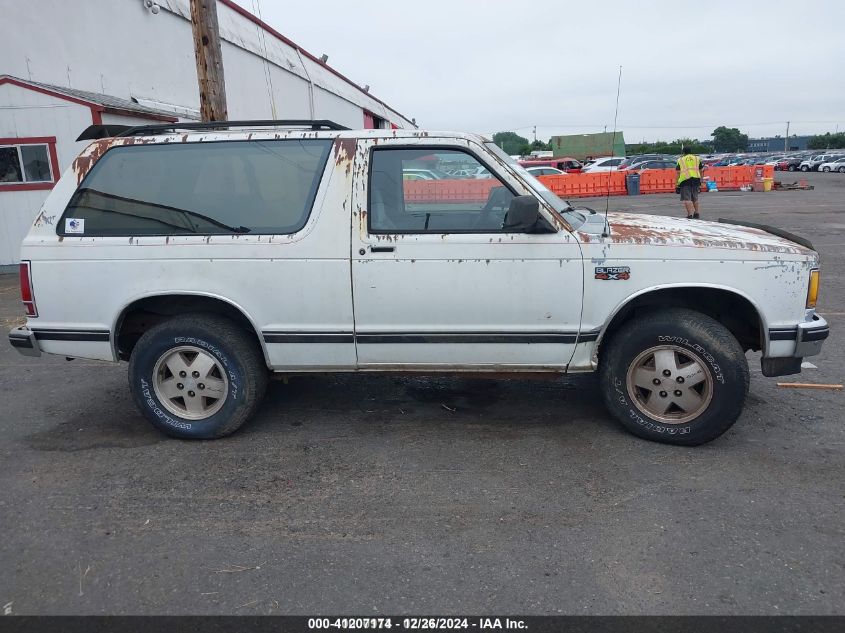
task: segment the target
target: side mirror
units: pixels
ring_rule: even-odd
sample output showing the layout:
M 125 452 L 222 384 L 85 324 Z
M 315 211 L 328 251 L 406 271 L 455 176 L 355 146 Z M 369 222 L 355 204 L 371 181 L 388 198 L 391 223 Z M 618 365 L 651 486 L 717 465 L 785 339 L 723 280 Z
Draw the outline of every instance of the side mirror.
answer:
M 502 226 L 503 230 L 516 233 L 553 233 L 557 231 L 540 215 L 539 202 L 534 196 L 528 195 L 514 197 L 511 201 Z

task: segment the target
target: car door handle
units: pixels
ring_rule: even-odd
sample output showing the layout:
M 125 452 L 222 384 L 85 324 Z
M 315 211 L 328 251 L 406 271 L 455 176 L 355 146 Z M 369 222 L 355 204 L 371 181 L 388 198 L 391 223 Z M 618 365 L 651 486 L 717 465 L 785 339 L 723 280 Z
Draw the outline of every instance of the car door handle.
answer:
M 381 253 L 394 252 L 395 247 L 391 246 L 369 246 L 371 253 Z

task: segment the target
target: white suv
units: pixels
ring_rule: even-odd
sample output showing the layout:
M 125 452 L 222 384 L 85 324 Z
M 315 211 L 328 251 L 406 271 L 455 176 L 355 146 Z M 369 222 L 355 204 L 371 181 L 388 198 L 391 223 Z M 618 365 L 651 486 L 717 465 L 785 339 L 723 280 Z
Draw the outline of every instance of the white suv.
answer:
M 599 158 L 583 167 L 582 172 L 585 173 L 596 173 L 616 171 L 625 159 L 624 157 L 602 157 L 604 158 Z
M 818 353 L 829 328 L 815 310 L 819 256 L 805 240 L 774 229 L 621 213 L 601 215 L 560 200 L 492 143 L 476 135 L 402 130 L 346 130 L 329 122 L 276 122 L 273 127 L 238 124 L 168 124 L 129 129 L 116 138 L 97 139 L 76 159 L 47 199 L 22 247 L 21 279 L 28 324 L 9 333 L 12 344 L 21 352 L 129 362 L 129 385 L 139 409 L 158 430 L 182 438 L 218 438 L 239 428 L 257 409 L 271 372 L 411 372 L 521 376 L 598 370 L 607 406 L 626 428 L 641 437 L 677 444 L 698 445 L 721 435 L 739 417 L 750 381 L 745 350 L 761 350 L 764 376 L 799 373 L 802 357 Z M 404 180 L 407 169 L 441 169 L 458 163 L 490 171 L 488 179 Z

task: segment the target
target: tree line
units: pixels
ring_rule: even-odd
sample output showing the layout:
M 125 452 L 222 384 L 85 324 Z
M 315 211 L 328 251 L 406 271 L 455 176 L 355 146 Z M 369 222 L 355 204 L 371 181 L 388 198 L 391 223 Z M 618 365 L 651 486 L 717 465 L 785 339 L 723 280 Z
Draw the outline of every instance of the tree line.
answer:
M 677 139 L 673 141 L 658 141 L 650 143 L 626 144 L 627 155 L 652 153 L 661 154 L 680 154 L 682 145 L 697 154 L 708 153 L 723 153 L 742 152 L 748 150 L 749 136 L 738 129 L 719 126 L 711 134 L 712 140 L 696 140 L 687 138 Z M 546 142 L 539 140 L 532 142 L 514 132 L 504 131 L 493 134 L 493 141 L 510 155 L 527 155 L 532 151 L 551 151 L 550 141 Z M 838 149 L 845 148 L 845 132 L 829 133 L 813 136 L 808 143 L 808 149 Z

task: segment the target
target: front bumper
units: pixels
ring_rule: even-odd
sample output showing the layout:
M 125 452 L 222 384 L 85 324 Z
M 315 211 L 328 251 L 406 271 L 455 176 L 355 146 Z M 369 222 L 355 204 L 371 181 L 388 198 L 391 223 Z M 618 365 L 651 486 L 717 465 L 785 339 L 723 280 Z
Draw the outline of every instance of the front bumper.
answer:
M 820 353 L 823 341 L 828 338 L 830 331 L 827 322 L 820 316 L 813 314 L 813 321 L 811 321 L 799 324 L 797 330 L 795 357 L 800 357 L 816 355 Z
M 804 357 L 820 354 L 823 342 L 829 337 L 830 331 L 828 323 L 820 316 L 813 311 L 806 321 L 792 327 L 774 328 L 769 330 L 769 342 L 786 341 L 795 341 L 794 350 L 790 355 L 779 357 L 765 357 L 761 359 L 761 366 L 763 375 L 769 377 L 797 374 L 801 372 L 801 363 Z
M 829 336 L 829 324 L 820 316 L 813 311 L 806 321 L 792 327 L 784 327 L 769 329 L 769 338 L 770 342 L 781 341 L 795 341 L 795 348 L 791 356 L 798 358 L 820 354 L 823 341 Z
M 42 353 L 39 346 L 34 332 L 22 326 L 12 329 L 9 333 L 9 342 L 19 353 L 25 356 L 40 357 Z

